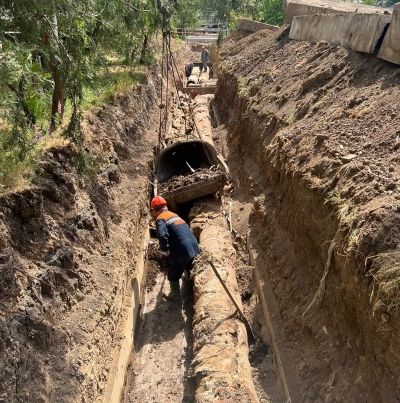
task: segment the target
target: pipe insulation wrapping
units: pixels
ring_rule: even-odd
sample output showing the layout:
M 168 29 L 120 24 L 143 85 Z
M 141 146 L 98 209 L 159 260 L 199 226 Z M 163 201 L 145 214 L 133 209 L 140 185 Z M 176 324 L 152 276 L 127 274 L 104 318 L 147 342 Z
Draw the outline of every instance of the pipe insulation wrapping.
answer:
M 195 312 L 193 320 L 194 358 L 190 369 L 191 375 L 197 378 L 197 387 L 195 399 L 195 403 L 228 402 L 238 401 L 255 403 L 259 402 L 255 390 L 251 375 L 251 369 L 248 357 L 249 350 L 245 325 L 240 321 L 235 308 L 213 271 L 208 262 L 212 260 L 229 291 L 242 310 L 242 304 L 236 279 L 234 265 L 236 258 L 236 254 L 224 216 L 215 210 L 211 213 L 200 213 L 191 221 L 198 232 L 201 227 L 200 240 L 201 255 L 195 260 L 193 271 Z
M 205 95 L 200 95 L 195 98 L 196 104 L 193 109 L 193 117 L 195 125 L 197 129 L 195 134 L 199 135 L 202 140 L 214 146 L 214 143 L 212 137 L 212 127 L 211 118 L 209 112 L 209 105 L 211 101 L 215 96 L 211 94 L 207 94 Z

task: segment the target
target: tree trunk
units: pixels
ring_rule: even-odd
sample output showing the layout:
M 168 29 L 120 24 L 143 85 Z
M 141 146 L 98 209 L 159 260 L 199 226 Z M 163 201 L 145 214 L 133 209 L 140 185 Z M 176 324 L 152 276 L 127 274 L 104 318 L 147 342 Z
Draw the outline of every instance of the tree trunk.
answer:
M 54 84 L 52 99 L 51 124 L 53 129 L 57 123 L 57 114 L 61 119 L 64 113 L 65 101 L 65 95 L 64 80 L 60 71 L 59 65 L 60 67 L 61 62 L 54 53 L 51 48 L 50 34 L 46 32 L 42 34 L 44 46 L 48 48 L 50 55 L 50 60 L 49 64 Z
M 140 64 L 145 64 L 146 61 L 145 60 L 146 54 L 148 47 L 149 36 L 148 33 L 145 33 L 144 36 L 143 44 L 142 46 L 140 58 Z
M 25 100 L 24 95 L 23 86 L 24 78 L 21 78 L 19 84 L 18 89 L 13 86 L 12 84 L 6 83 L 6 84 L 11 91 L 13 91 L 16 97 L 24 112 L 29 124 L 33 124 L 32 125 L 36 123 L 36 118 L 34 114 L 33 114 Z
M 52 123 L 55 119 L 57 113 L 61 119 L 64 113 L 65 102 L 65 98 L 64 81 L 60 73 L 58 66 L 53 63 L 53 60 L 50 65 L 54 82 L 54 87 L 52 97 Z M 60 109 L 59 107 L 60 104 Z

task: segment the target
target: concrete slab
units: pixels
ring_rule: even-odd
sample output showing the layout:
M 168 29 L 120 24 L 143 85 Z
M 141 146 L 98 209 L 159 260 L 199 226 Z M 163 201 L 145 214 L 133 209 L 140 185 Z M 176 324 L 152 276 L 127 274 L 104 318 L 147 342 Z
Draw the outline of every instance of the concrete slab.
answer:
M 378 58 L 389 61 L 393 63 L 400 64 L 400 3 L 394 5 L 393 9 L 392 20 L 388 31 L 385 36 L 381 47 L 377 56 Z
M 374 53 L 377 44 L 388 24 L 390 24 L 392 16 L 385 14 L 364 14 L 352 13 L 354 14 L 336 15 L 325 15 L 317 14 L 305 16 L 295 16 L 292 21 L 289 38 L 296 40 L 304 40 L 314 42 L 324 41 L 361 52 L 368 53 Z
M 244 18 L 239 18 L 238 25 L 238 29 L 241 29 L 246 30 L 252 32 L 256 32 L 260 30 L 264 30 L 267 29 L 272 31 L 276 31 L 280 28 L 277 26 L 272 25 L 259 22 Z
M 212 43 L 217 41 L 218 37 L 217 35 L 208 35 L 206 36 L 187 36 L 186 39 L 188 42 L 203 43 Z
M 377 7 L 364 5 L 362 4 L 330 0 L 284 0 L 282 8 L 285 13 L 285 23 L 290 24 L 294 16 L 310 15 L 315 14 L 347 14 L 351 13 L 374 14 L 391 14 L 391 10 L 386 8 Z

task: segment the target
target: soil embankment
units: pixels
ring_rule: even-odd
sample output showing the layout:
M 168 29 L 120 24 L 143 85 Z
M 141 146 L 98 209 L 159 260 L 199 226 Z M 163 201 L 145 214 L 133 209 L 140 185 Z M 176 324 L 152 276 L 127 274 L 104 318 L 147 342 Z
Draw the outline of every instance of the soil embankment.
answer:
M 135 88 L 130 94 L 116 98 L 114 103 L 87 114 L 84 123 L 89 154 L 103 157 L 99 173 L 87 182 L 78 176 L 71 166 L 72 151 L 70 147 L 49 150 L 39 167 L 31 188 L 0 198 L 0 310 L 0 365 L 1 371 L 0 402 L 100 402 L 115 373 L 115 357 L 123 338 L 122 333 L 128 318 L 126 311 L 136 283 L 137 268 L 143 255 L 143 241 L 148 230 L 148 206 L 153 148 L 157 141 L 157 97 L 160 81 L 155 70 L 150 74 L 147 84 Z
M 348 402 L 353 401 L 396 402 L 400 396 L 398 371 L 400 358 L 399 345 L 400 324 L 395 294 L 386 293 L 383 286 L 397 274 L 385 276 L 385 270 L 398 267 L 397 250 L 400 239 L 400 225 L 398 213 L 400 207 L 398 150 L 400 119 L 399 68 L 375 58 L 324 43 L 313 44 L 288 40 L 287 29 L 276 33 L 261 31 L 243 39 L 232 37 L 223 46 L 214 106 L 221 132 L 226 129 L 227 137 L 224 152 L 236 183 L 249 201 L 254 203 L 250 235 L 259 255 L 259 263 L 264 265 L 278 308 L 277 315 L 283 317 L 286 341 L 286 355 L 292 356 L 302 387 L 302 402 Z
M 396 278 L 400 203 L 398 158 L 400 117 L 399 70 L 388 63 L 331 45 L 289 41 L 286 30 L 275 34 L 264 30 L 245 38 L 231 37 L 222 48 L 218 74 L 218 89 L 213 106 L 218 127 L 211 136 L 218 150 L 223 150 L 233 177 L 233 190 L 221 203 L 226 212 L 232 205 L 233 245 L 240 259 L 235 266 L 244 311 L 264 341 L 268 339 L 247 263 L 246 232 L 256 253 L 258 270 L 264 271 L 277 305 L 270 322 L 280 319 L 283 349 L 286 361 L 290 358 L 301 387 L 299 402 L 396 402 L 400 397 L 398 371 L 400 358 L 398 333 L 400 326 L 395 297 L 381 286 Z M 113 402 L 109 397 L 126 328 L 131 327 L 130 302 L 138 284 L 137 271 L 144 259 L 149 219 L 148 208 L 154 144 L 158 144 L 160 76 L 154 70 L 145 86 L 86 117 L 87 146 L 92 155 L 103 154 L 100 173 L 86 184 L 70 166 L 71 148 L 49 150 L 30 188 L 0 199 L 0 369 L 0 402 Z M 180 354 L 183 348 L 191 351 L 189 293 L 186 283 L 183 294 L 187 300 L 166 320 L 172 306 L 161 302 L 162 274 L 158 274 L 159 260 L 150 261 L 147 287 L 149 299 L 141 319 L 151 326 L 137 334 L 136 357 L 129 370 L 132 386 L 126 390 L 125 401 L 144 401 L 149 395 L 156 400 L 167 394 L 171 401 L 191 401 L 195 393 L 193 383 L 187 378 L 192 351 Z M 260 402 L 269 401 L 272 390 L 278 402 L 284 399 L 271 350 L 262 342 L 250 348 L 251 375 Z M 174 365 L 165 372 L 177 370 L 174 377 L 163 376 L 170 357 Z M 161 366 L 156 357 L 166 358 Z M 251 203 L 254 207 L 248 222 Z

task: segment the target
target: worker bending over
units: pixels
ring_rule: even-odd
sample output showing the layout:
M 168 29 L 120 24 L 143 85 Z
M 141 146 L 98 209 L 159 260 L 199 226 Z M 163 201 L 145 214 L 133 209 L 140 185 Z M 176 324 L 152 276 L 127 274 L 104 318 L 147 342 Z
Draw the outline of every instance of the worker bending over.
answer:
M 192 73 L 194 67 L 194 63 L 187 63 L 185 66 L 185 72 L 186 78 L 189 78 Z
M 197 241 L 186 222 L 175 213 L 168 211 L 166 200 L 160 196 L 155 196 L 151 202 L 151 209 L 156 219 L 156 224 L 157 234 L 161 251 L 167 256 L 167 275 L 170 286 L 170 292 L 163 295 L 168 299 L 180 300 L 180 292 L 179 281 L 184 271 L 190 272 L 194 257 L 200 253 L 199 247 Z

